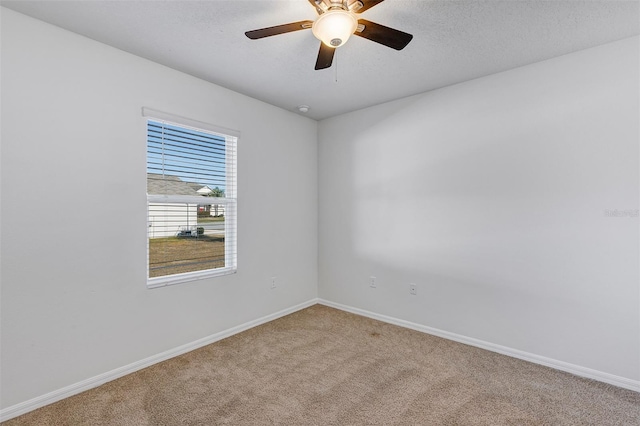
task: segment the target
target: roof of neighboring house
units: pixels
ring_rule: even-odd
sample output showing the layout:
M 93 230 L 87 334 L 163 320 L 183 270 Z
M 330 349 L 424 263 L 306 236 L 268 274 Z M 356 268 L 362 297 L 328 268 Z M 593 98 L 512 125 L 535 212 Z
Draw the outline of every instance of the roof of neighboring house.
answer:
M 201 196 L 193 186 L 193 185 L 182 180 L 176 176 L 147 173 L 147 194 L 160 195 L 178 195 Z

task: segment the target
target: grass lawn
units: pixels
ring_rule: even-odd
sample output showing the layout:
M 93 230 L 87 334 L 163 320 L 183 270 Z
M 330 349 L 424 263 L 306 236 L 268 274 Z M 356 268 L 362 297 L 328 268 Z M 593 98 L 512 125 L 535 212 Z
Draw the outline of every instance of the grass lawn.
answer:
M 198 220 L 197 220 L 199 224 L 204 223 L 224 222 L 225 218 L 224 216 L 216 217 L 210 216 L 206 216 L 200 217 L 199 215 Z
M 189 237 L 149 238 L 149 276 L 154 277 L 224 267 L 225 249 L 224 236 L 212 236 L 202 235 L 197 238 Z

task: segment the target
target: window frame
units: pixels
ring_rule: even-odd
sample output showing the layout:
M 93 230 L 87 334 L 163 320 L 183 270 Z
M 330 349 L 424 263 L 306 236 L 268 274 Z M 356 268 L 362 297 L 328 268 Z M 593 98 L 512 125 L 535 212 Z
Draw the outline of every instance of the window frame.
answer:
M 203 197 L 198 197 L 175 195 L 152 195 L 146 194 L 147 218 L 147 231 L 149 227 L 150 205 L 156 203 L 175 204 L 188 204 L 196 202 L 200 204 L 225 204 L 225 267 L 180 273 L 155 277 L 149 277 L 149 235 L 148 230 L 146 235 L 147 243 L 146 257 L 147 271 L 147 288 L 155 288 L 233 274 L 237 273 L 237 145 L 240 135 L 238 131 L 191 119 L 143 107 L 142 114 L 144 119 L 145 141 L 148 137 L 148 121 L 154 121 L 198 131 L 206 132 L 225 139 L 225 197 L 210 199 Z

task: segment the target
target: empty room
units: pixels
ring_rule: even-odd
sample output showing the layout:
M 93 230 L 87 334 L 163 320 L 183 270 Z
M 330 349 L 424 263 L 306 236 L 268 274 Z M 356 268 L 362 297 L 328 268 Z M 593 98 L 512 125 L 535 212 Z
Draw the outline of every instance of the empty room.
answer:
M 0 420 L 3 425 L 635 425 L 640 417 L 640 2 L 636 0 L 464 0 L 60 1 L 0 0 Z

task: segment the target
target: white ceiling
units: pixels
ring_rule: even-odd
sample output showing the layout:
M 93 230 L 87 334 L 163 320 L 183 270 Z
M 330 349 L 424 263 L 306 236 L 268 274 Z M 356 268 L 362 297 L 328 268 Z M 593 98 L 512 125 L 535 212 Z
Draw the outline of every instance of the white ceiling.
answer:
M 362 14 L 363 18 L 413 34 L 414 38 L 404 50 L 397 51 L 359 37 L 353 37 L 337 51 L 332 68 L 315 72 L 314 67 L 320 42 L 307 30 L 251 41 L 244 35 L 244 31 L 307 19 L 312 20 L 318 15 L 307 0 L 157 1 L 2 1 L 4 6 L 115 47 L 288 110 L 297 112 L 297 105 L 310 105 L 308 116 L 318 120 L 387 101 L 400 98 L 517 67 L 605 43 L 640 34 L 640 2 L 636 0 L 482 0 L 387 0 Z

